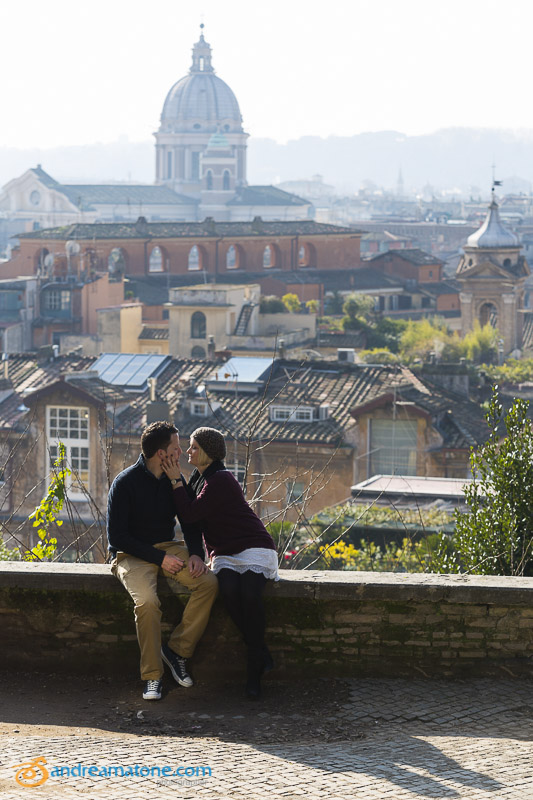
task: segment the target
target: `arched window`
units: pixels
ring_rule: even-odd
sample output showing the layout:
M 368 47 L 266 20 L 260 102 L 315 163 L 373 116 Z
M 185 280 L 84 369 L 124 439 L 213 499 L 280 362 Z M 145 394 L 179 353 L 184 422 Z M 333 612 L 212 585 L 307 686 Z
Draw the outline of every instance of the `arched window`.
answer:
M 226 255 L 226 269 L 236 269 L 238 266 L 238 254 L 237 249 L 233 244 L 228 249 Z
M 223 190 L 226 191 L 230 190 L 230 174 L 228 170 L 225 170 L 223 176 Z
M 204 348 L 200 346 L 194 346 L 191 351 L 191 357 L 194 358 L 204 359 L 206 355 L 206 352 Z
M 207 190 L 212 190 L 213 188 L 213 176 L 211 170 L 207 170 L 206 181 L 206 186 Z
M 485 302 L 481 307 L 479 313 L 479 321 L 482 327 L 489 323 L 492 327 L 496 328 L 498 324 L 498 309 L 494 304 L 490 302 Z
M 123 274 L 125 271 L 125 256 L 124 252 L 121 248 L 117 247 L 112 249 L 109 254 L 108 259 L 108 270 L 111 275 Z
M 506 258 L 505 260 L 504 258 L 503 265 L 506 269 L 507 268 L 511 267 L 511 260 L 510 258 Z
M 195 245 L 189 250 L 188 263 L 188 270 L 192 271 L 201 269 L 201 265 L 200 252 L 199 247 Z
M 264 250 L 263 255 L 263 268 L 270 268 L 275 266 L 275 253 L 274 249 L 272 245 L 267 245 Z
M 298 267 L 316 267 L 316 251 L 313 245 L 309 243 L 304 243 L 299 246 L 298 253 Z
M 150 255 L 149 262 L 149 272 L 163 272 L 163 255 L 161 249 L 156 245 L 152 250 Z
M 191 320 L 191 339 L 206 339 L 206 318 L 204 312 L 197 311 L 192 314 Z
M 240 256 L 239 249 L 234 244 L 230 244 L 226 252 L 226 269 L 238 269 L 240 266 Z

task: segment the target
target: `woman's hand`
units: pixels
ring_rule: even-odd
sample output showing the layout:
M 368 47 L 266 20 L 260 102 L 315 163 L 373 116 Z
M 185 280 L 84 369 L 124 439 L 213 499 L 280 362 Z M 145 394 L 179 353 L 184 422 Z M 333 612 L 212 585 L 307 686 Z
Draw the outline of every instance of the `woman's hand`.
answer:
M 162 469 L 170 480 L 177 479 L 179 480 L 181 476 L 179 465 L 176 460 L 171 457 L 170 458 L 162 459 L 161 464 Z

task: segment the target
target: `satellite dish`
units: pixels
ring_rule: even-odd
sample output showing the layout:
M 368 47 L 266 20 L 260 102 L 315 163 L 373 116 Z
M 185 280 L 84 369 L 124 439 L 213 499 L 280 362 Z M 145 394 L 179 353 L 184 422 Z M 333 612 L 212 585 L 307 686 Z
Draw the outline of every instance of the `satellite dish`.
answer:
M 43 264 L 48 268 L 54 265 L 54 255 L 50 253 L 45 256 Z
M 80 252 L 80 246 L 78 242 L 71 240 L 66 242 L 65 248 L 67 255 L 71 256 L 76 255 Z

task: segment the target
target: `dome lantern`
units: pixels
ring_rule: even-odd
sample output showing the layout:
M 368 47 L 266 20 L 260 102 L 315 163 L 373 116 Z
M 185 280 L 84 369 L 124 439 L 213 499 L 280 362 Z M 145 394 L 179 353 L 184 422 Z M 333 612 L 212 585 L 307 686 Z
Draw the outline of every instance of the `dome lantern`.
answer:
M 468 237 L 466 247 L 483 248 L 515 248 L 519 247 L 519 242 L 518 237 L 506 229 L 500 220 L 498 203 L 496 202 L 493 188 L 492 193 L 492 198 L 485 221 L 479 229 Z
M 203 22 L 200 26 L 201 30 L 200 38 L 198 42 L 194 44 L 192 53 L 193 55 L 193 60 L 189 74 L 193 74 L 199 72 L 215 72 L 211 63 L 211 46 L 204 40 L 203 29 Z

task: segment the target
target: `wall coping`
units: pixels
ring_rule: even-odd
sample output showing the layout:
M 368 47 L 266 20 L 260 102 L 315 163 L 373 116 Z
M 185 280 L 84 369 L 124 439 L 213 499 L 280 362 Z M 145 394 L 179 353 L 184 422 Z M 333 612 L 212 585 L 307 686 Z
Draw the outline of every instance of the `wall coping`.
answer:
M 398 573 L 345 571 L 282 570 L 280 582 L 268 582 L 266 596 L 314 599 L 377 599 L 398 601 L 421 600 L 494 605 L 520 605 L 533 606 L 533 578 L 502 576 L 475 576 L 460 574 Z M 7 589 L 102 592 L 113 593 L 126 591 L 111 573 L 109 565 L 57 563 L 0 562 L 0 590 Z

